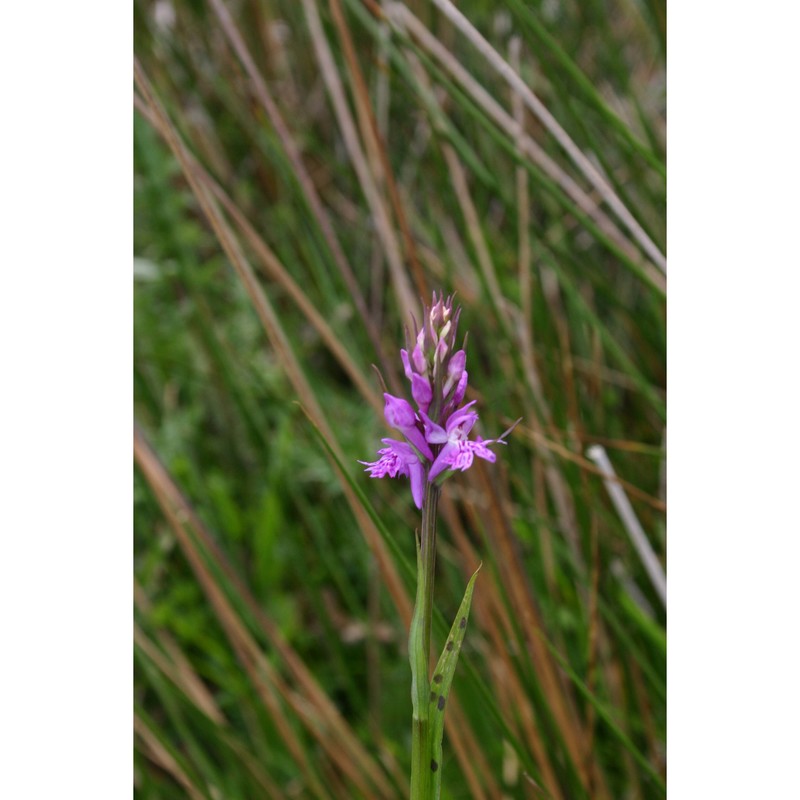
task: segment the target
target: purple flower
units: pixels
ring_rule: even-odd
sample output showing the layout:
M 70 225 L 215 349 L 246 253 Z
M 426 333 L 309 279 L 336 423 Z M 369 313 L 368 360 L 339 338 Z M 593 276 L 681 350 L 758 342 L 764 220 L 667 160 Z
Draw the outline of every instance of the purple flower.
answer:
M 479 415 L 469 409 L 476 401 L 472 401 L 452 414 L 447 421 L 444 428 L 431 420 L 426 414 L 422 414 L 425 425 L 426 440 L 433 445 L 443 445 L 429 471 L 428 480 L 433 481 L 445 470 L 459 470 L 464 471 L 472 465 L 475 455 L 490 462 L 496 461 L 496 455 L 486 446 L 495 443 L 505 444 L 504 437 L 508 435 L 509 430 L 497 439 L 484 440 L 479 435 L 473 442 L 467 438 Z
M 421 509 L 423 500 L 425 480 L 425 470 L 417 452 L 408 443 L 386 438 L 381 441 L 388 446 L 377 451 L 380 457 L 376 462 L 358 462 L 367 466 L 366 470 L 372 478 L 382 478 L 388 476 L 392 478 L 399 476 L 409 477 L 411 486 L 412 496 L 416 506 Z

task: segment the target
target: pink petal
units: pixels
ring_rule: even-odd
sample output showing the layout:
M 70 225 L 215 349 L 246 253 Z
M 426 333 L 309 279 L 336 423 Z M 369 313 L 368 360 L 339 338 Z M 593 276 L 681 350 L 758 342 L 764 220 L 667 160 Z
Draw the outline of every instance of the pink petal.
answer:
M 440 473 L 449 468 L 452 462 L 453 453 L 457 448 L 457 444 L 449 441 L 443 448 L 432 465 L 428 475 L 428 480 L 433 481 Z
M 409 475 L 413 500 L 418 509 L 422 508 L 425 486 L 425 482 L 424 469 L 418 460 L 415 465 L 409 468 Z
M 454 412 L 446 422 L 446 429 L 449 436 L 455 432 L 456 428 L 460 428 L 464 439 L 474 425 L 478 418 L 477 413 L 469 410 L 477 401 L 474 400 Z
M 440 444 L 444 443 L 448 440 L 448 436 L 445 430 L 440 426 L 432 421 L 425 412 L 421 412 L 425 428 L 425 437 L 428 442 L 432 444 Z
M 412 385 L 412 396 L 422 411 L 427 411 L 432 400 L 433 392 L 429 380 L 413 372 L 411 379 Z
M 395 397 L 384 392 L 385 404 L 384 414 L 388 424 L 396 429 L 401 430 L 416 423 L 416 415 L 411 405 L 404 399 Z
M 453 406 L 457 406 L 463 399 L 466 391 L 468 380 L 468 374 L 465 370 L 461 375 L 461 376 L 455 390 L 452 402 Z

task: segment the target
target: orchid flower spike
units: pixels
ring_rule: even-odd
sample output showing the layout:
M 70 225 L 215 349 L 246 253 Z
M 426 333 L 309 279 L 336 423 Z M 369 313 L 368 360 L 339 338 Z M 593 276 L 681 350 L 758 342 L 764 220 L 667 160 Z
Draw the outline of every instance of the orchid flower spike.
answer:
M 496 454 L 489 449 L 489 445 L 502 444 L 518 422 L 497 439 L 467 438 L 479 418 L 472 408 L 476 401 L 472 401 L 458 409 L 465 396 L 468 382 L 465 348 L 457 349 L 456 340 L 460 309 L 453 306 L 453 296 L 440 297 L 434 292 L 432 305 L 424 308 L 421 327 L 414 322 L 413 336 L 407 331 L 407 348 L 399 351 L 405 375 L 410 383 L 411 396 L 417 407 L 416 411 L 408 400 L 385 393 L 385 417 L 388 424 L 402 433 L 406 441 L 382 439 L 386 446 L 378 451 L 380 458 L 374 462 L 362 462 L 370 476 L 376 478 L 405 476 L 410 479 L 412 496 L 417 507 L 422 508 L 425 482 L 440 483 L 456 471 L 464 471 L 472 465 L 475 456 L 490 462 L 496 461 Z

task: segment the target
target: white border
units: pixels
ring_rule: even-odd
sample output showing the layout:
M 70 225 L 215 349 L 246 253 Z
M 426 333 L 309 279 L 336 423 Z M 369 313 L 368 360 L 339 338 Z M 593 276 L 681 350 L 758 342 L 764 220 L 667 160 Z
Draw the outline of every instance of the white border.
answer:
M 669 3 L 669 361 L 669 624 L 668 689 L 669 790 L 674 798 L 780 798 L 798 793 L 797 755 L 800 710 L 797 582 L 800 563 L 798 372 L 800 341 L 798 232 L 800 228 L 800 178 L 798 98 L 798 10 L 794 4 Z
M 131 96 L 132 9 L 128 4 L 93 2 L 77 4 L 13 2 L 0 9 L 0 95 L 3 105 L 0 133 L 0 201 L 2 228 L 2 277 L 0 281 L 0 453 L 0 632 L 0 737 L 3 752 L 0 773 L 0 797 L 83 798 L 87 800 L 130 797 L 132 790 L 132 468 L 131 445 L 132 395 L 132 125 Z

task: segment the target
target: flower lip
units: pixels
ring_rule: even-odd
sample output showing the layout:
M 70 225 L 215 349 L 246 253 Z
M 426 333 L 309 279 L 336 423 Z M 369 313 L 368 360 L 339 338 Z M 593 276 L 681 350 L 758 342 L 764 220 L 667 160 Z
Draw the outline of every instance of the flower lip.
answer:
M 449 440 L 435 460 L 429 472 L 428 479 L 433 482 L 443 472 L 456 470 L 465 471 L 472 465 L 475 455 L 492 463 L 496 461 L 496 455 L 486 446 L 498 440 L 484 440 L 480 437 L 473 441 L 465 439 L 456 441 Z
M 419 456 L 413 447 L 407 443 L 384 437 L 382 441 L 386 446 L 378 451 L 380 458 L 374 462 L 358 461 L 366 466 L 366 470 L 372 478 L 395 477 L 401 476 L 409 477 L 413 499 L 417 508 L 421 509 L 424 494 L 425 478 L 425 470 Z

